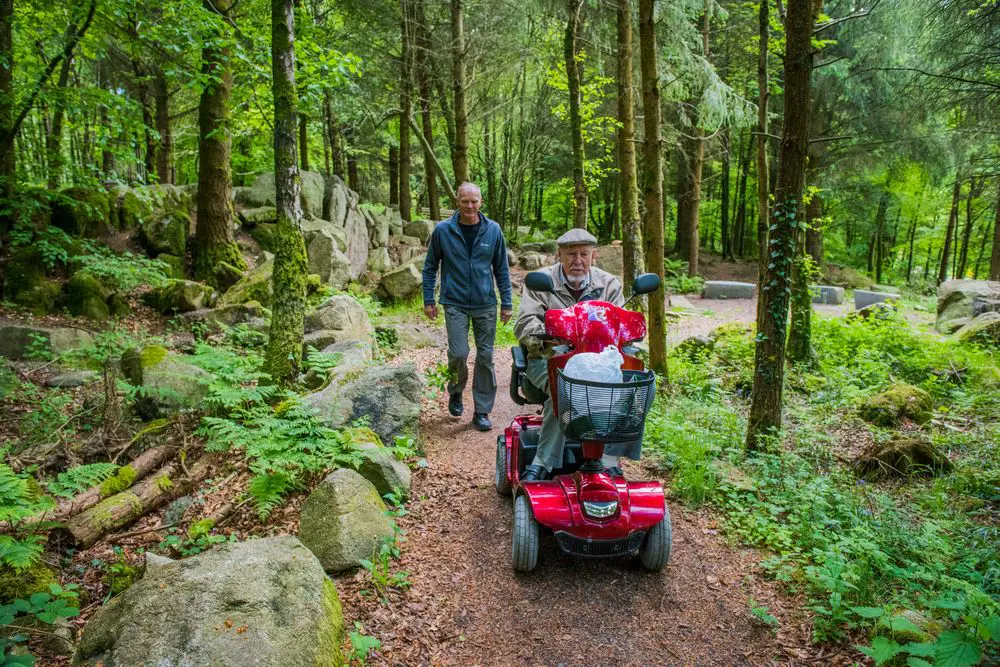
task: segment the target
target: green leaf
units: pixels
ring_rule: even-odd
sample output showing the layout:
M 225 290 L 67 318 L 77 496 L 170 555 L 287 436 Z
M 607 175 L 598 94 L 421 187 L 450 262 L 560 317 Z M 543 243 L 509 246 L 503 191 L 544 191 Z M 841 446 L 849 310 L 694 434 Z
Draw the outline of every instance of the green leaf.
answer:
M 894 634 L 902 633 L 911 635 L 915 638 L 920 639 L 926 638 L 927 632 L 907 617 L 901 615 L 897 615 L 887 619 L 883 619 L 881 625 L 888 628 Z
M 851 607 L 852 611 L 863 618 L 871 619 L 883 616 L 885 612 L 884 608 L 878 607 Z
M 1000 616 L 991 616 L 984 620 L 979 631 L 984 640 L 988 641 L 992 640 L 996 641 L 1000 641 Z
M 908 657 L 906 663 L 908 667 L 932 667 L 932 664 L 925 660 L 921 658 L 913 657 Z
M 904 651 L 912 655 L 927 657 L 933 657 L 936 649 L 936 643 L 930 642 L 925 642 L 921 643 L 910 643 L 903 646 Z
M 982 658 L 982 653 L 978 641 L 964 632 L 952 630 L 941 634 L 936 641 L 935 663 L 936 667 L 971 667 L 979 662 Z
M 902 646 L 890 639 L 885 637 L 875 637 L 872 642 L 872 646 L 868 647 L 857 645 L 857 649 L 875 660 L 876 665 L 880 665 L 885 663 L 897 656 L 902 650 Z

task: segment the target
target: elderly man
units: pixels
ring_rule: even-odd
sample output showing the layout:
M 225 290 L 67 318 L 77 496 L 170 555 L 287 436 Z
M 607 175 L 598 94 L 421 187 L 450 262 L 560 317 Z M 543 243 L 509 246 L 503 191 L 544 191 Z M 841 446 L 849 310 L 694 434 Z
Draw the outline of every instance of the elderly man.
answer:
M 529 350 L 526 374 L 529 381 L 549 395 L 547 357 L 550 350 L 537 336 L 544 333 L 544 317 L 546 310 L 567 308 L 581 301 L 600 300 L 622 307 L 624 300 L 621 283 L 615 276 L 592 266 L 596 253 L 597 238 L 582 229 L 572 229 L 557 239 L 559 263 L 542 270 L 550 273 L 555 289 L 555 294 L 534 292 L 524 288 L 514 331 L 519 341 Z M 552 401 L 550 397 L 543 405 L 543 422 L 535 459 L 526 468 L 521 481 L 533 481 L 544 479 L 553 469 L 561 467 L 565 441 L 553 412 Z M 617 467 L 618 456 L 605 455 L 605 465 Z
M 428 319 L 436 319 L 438 312 L 434 292 L 439 266 L 441 270 L 439 302 L 444 308 L 448 340 L 449 396 L 449 413 L 460 417 L 464 411 L 462 395 L 468 379 L 467 358 L 470 352 L 468 338 L 470 322 L 473 330 L 476 350 L 472 387 L 474 407 L 473 426 L 483 432 L 493 428 L 488 416 L 494 404 L 496 388 L 493 354 L 497 314 L 495 285 L 500 291 L 500 320 L 505 323 L 512 317 L 512 297 L 506 245 L 500 226 L 480 213 L 482 202 L 480 188 L 467 182 L 460 185 L 457 193 L 459 208 L 452 217 L 437 224 L 430 238 L 422 276 L 424 311 Z

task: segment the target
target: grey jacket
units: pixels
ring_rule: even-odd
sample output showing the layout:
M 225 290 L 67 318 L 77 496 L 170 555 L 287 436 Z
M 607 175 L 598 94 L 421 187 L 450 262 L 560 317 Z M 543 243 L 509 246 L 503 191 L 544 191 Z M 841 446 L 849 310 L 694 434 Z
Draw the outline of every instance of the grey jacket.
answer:
M 459 226 L 457 210 L 452 217 L 437 224 L 431 235 L 422 274 L 423 298 L 425 305 L 435 305 L 434 290 L 440 264 L 441 284 L 438 301 L 442 304 L 467 308 L 479 308 L 496 305 L 496 290 L 494 286 L 494 277 L 500 293 L 502 309 L 512 309 L 512 296 L 506 245 L 500 225 L 479 213 L 481 226 L 474 243 L 471 257 Z

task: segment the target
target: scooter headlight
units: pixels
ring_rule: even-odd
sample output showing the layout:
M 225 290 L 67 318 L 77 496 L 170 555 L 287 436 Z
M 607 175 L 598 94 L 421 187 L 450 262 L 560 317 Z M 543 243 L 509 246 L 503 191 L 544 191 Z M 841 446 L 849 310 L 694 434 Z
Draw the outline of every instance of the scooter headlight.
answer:
M 584 513 L 589 516 L 596 519 L 602 519 L 611 517 L 618 511 L 618 500 L 612 500 L 610 501 L 583 501 L 582 504 Z

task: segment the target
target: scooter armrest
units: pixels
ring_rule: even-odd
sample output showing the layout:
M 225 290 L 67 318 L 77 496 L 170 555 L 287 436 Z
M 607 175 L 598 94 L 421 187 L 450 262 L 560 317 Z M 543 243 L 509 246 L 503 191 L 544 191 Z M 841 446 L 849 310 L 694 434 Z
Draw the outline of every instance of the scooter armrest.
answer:
M 516 346 L 511 348 L 514 369 L 519 372 L 524 372 L 527 368 L 527 357 L 525 348 L 522 346 Z

